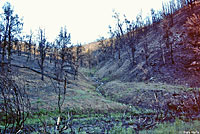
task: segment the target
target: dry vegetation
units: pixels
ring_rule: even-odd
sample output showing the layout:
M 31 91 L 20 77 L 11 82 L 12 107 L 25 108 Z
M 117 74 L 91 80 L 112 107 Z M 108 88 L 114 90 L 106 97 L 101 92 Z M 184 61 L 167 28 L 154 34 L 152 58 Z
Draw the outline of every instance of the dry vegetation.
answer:
M 200 39 L 199 26 L 200 3 L 195 0 L 195 6 L 190 3 L 181 7 L 177 11 L 172 7 L 173 3 L 170 3 L 168 8 L 164 9 L 162 15 L 158 14 L 157 19 L 153 18 L 153 24 L 145 22 L 141 19 L 141 15 L 137 15 L 137 21 L 133 25 L 125 18 L 125 24 L 130 25 L 130 27 L 123 31 L 122 24 L 116 12 L 114 17 L 117 21 L 118 31 L 114 31 L 110 28 L 112 38 L 108 39 L 103 38 L 96 42 L 81 46 L 70 47 L 66 46 L 70 41 L 70 34 L 66 34 L 66 28 L 62 28 L 56 45 L 46 42 L 45 36 L 42 35 L 43 30 L 40 29 L 41 35 L 40 45 L 35 52 L 33 50 L 34 46 L 31 47 L 32 51 L 28 50 L 26 45 L 31 44 L 26 42 L 20 44 L 21 47 L 20 54 L 16 43 L 13 47 L 11 62 L 1 61 L 2 73 L 7 75 L 11 80 L 0 86 L 1 92 L 0 97 L 0 101 L 5 107 L 0 109 L 0 133 L 16 132 L 27 133 L 90 133 L 180 133 L 194 130 L 200 132 L 198 127 L 200 111 L 200 95 L 199 91 L 200 83 L 199 67 L 200 63 L 199 54 L 199 43 Z M 3 91 L 7 90 L 13 93 L 13 87 L 16 89 L 23 89 L 23 93 L 28 95 L 28 102 L 30 102 L 30 111 L 25 109 L 21 110 L 17 109 L 17 103 L 12 101 L 12 96 L 6 96 Z M 17 117 L 22 117 L 14 114 L 22 110 L 23 117 L 28 117 L 18 124 L 6 122 L 4 120 L 10 120 L 10 116 L 9 112 Z M 18 92 L 14 92 L 13 98 L 18 97 Z M 6 100 L 10 104 L 6 112 Z M 2 74 L 0 82 L 4 82 L 4 79 Z M 168 9 L 170 14 L 165 14 Z M 41 74 L 45 78 L 41 79 Z M 12 109 L 19 110 L 16 112 Z
M 73 81 L 73 80 L 67 85 L 66 100 L 65 100 L 63 108 L 66 109 L 66 108 L 73 109 L 78 109 L 82 110 L 86 112 L 89 110 L 99 111 L 103 112 L 106 111 L 123 110 L 127 108 L 126 106 L 119 103 L 108 100 L 100 95 L 96 91 L 95 83 L 89 80 L 84 75 L 80 73 L 78 80 Z M 16 77 L 13 77 L 15 78 L 17 83 L 20 82 L 25 82 L 25 85 L 29 95 L 30 95 L 31 103 L 33 107 L 33 109 L 36 109 L 39 102 L 39 108 L 44 108 L 48 110 L 55 110 L 56 108 L 57 95 L 54 88 L 53 83 L 57 83 L 56 81 L 46 77 L 44 81 L 40 80 L 40 74 L 38 74 L 27 69 L 18 69 L 18 73 Z M 23 85 L 24 83 L 19 83 L 19 85 Z

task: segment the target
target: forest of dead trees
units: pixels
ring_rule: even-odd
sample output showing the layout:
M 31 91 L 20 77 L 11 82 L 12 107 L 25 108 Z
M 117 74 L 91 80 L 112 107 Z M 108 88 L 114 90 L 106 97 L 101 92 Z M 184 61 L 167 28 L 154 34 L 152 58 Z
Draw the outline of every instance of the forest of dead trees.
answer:
M 137 65 L 135 58 L 136 58 L 135 53 L 141 50 L 136 50 L 136 46 L 138 45 L 140 40 L 146 40 L 142 44 L 142 51 L 143 59 L 148 67 L 148 58 L 150 57 L 149 44 L 147 41 L 149 31 L 155 30 L 158 33 L 162 33 L 162 40 L 159 44 L 165 44 L 165 46 L 160 45 L 161 57 L 163 64 L 166 64 L 166 59 L 170 59 L 171 64 L 174 64 L 174 55 L 173 57 L 174 42 L 178 42 L 178 44 L 190 44 L 197 49 L 199 38 L 199 34 L 198 30 L 199 25 L 197 23 L 199 19 L 199 15 L 192 14 L 195 6 L 198 1 L 194 0 L 171 0 L 163 4 L 161 11 L 156 11 L 153 9 L 151 9 L 151 16 L 147 16 L 146 18 L 142 18 L 142 11 L 136 16 L 135 20 L 128 20 L 125 14 L 123 20 L 120 14 L 114 11 L 113 17 L 117 24 L 113 27 L 109 26 L 110 39 L 106 39 L 103 37 L 98 40 L 100 46 L 98 59 L 97 60 L 97 64 L 103 60 L 116 59 L 120 60 L 122 52 L 127 51 L 130 62 L 132 66 Z M 180 9 L 186 9 L 190 9 L 186 13 L 189 17 L 184 26 L 184 30 L 179 33 L 180 37 L 171 29 L 174 25 L 174 17 Z M 168 51 L 170 55 L 169 58 L 165 56 Z M 194 29 L 193 33 L 191 33 L 191 29 Z M 189 41 L 191 40 L 195 41 L 192 43 Z M 161 28 L 161 31 L 157 30 Z
M 39 28 L 37 33 L 29 32 L 31 33 L 23 37 L 21 34 L 23 27 L 23 21 L 18 15 L 14 13 L 13 9 L 10 3 L 6 3 L 3 8 L 4 13 L 2 13 L 1 18 L 2 19 L 1 24 L 0 40 L 1 48 L 0 46 L 1 60 L 1 70 L 4 71 L 4 67 L 6 64 L 8 71 L 10 66 L 12 58 L 12 55 L 17 54 L 19 57 L 22 53 L 27 56 L 27 61 L 32 60 L 37 60 L 39 66 L 41 70 L 41 74 L 43 74 L 44 67 L 44 62 L 48 59 L 50 63 L 54 63 L 55 70 L 62 70 L 66 67 L 71 67 L 73 71 L 77 74 L 78 66 L 86 66 L 90 67 L 95 65 L 103 60 L 107 60 L 111 58 L 119 59 L 120 61 L 122 51 L 127 51 L 132 65 L 136 64 L 135 59 L 136 45 L 141 38 L 146 38 L 149 30 L 153 29 L 157 29 L 157 24 L 162 22 L 161 28 L 163 33 L 163 40 L 166 45 L 166 48 L 161 48 L 163 52 L 170 51 L 171 58 L 171 63 L 174 64 L 173 55 L 173 42 L 176 38 L 170 28 L 174 25 L 173 19 L 174 15 L 179 9 L 187 6 L 191 9 L 189 14 L 193 15 L 191 14 L 197 0 L 170 0 L 169 2 L 163 3 L 162 11 L 156 11 L 153 9 L 151 9 L 151 16 L 147 16 L 146 18 L 142 18 L 142 11 L 136 17 L 136 19 L 131 21 L 124 15 L 124 19 L 122 21 L 120 14 L 114 11 L 113 17 L 116 21 L 116 26 L 114 27 L 109 26 L 110 39 L 102 38 L 98 40 L 99 44 L 99 52 L 92 52 L 92 50 L 86 49 L 80 44 L 74 45 L 70 42 L 71 38 L 70 33 L 69 34 L 66 27 L 61 27 L 60 33 L 57 37 L 54 42 L 47 42 L 45 35 L 45 29 Z M 144 59 L 148 65 L 149 52 L 148 47 L 148 42 L 142 44 L 143 46 Z M 94 56 L 97 58 L 92 58 L 93 54 L 91 53 L 98 53 L 98 56 Z M 163 55 L 162 59 L 165 64 L 166 60 Z M 193 19 L 198 19 L 198 15 L 195 15 Z M 57 69 L 58 65 L 61 68 Z M 188 27 L 187 23 L 185 26 Z M 187 33 L 186 31 L 183 33 Z
M 3 12 L 0 17 L 1 17 L 0 26 L 0 117 L 6 117 L 4 118 L 0 118 L 1 123 L 3 122 L 5 128 L 0 129 L 0 133 L 5 133 L 9 132 L 14 133 L 18 133 L 22 128 L 25 121 L 28 117 L 31 111 L 31 106 L 30 99 L 24 85 L 19 85 L 13 80 L 13 76 L 16 76 L 18 72 L 13 68 L 24 68 L 37 73 L 41 74 L 41 80 L 44 81 L 47 77 L 51 80 L 54 87 L 55 92 L 57 95 L 57 105 L 59 114 L 58 117 L 59 120 L 62 112 L 62 106 L 65 99 L 66 89 L 69 82 L 69 75 L 71 75 L 70 78 L 75 80 L 77 79 L 79 66 L 83 66 L 87 64 L 83 62 L 84 54 L 84 49 L 80 43 L 75 45 L 71 44 L 71 36 L 66 27 L 62 27 L 59 34 L 53 43 L 48 41 L 45 35 L 45 29 L 39 28 L 36 34 L 31 31 L 30 30 L 30 34 L 22 35 L 23 24 L 23 20 L 16 14 L 14 12 L 13 8 L 10 3 L 7 2 L 3 7 Z M 26 60 L 19 64 L 15 64 L 16 57 L 20 60 Z M 39 70 L 29 66 L 29 63 L 39 68 Z M 52 69 L 45 72 L 47 67 Z M 59 125 L 57 125 L 59 131 L 64 128 L 59 128 Z M 23 62 L 28 64 L 22 64 Z
M 0 47 L 1 68 L 1 72 L 10 72 L 11 70 L 12 60 L 15 55 L 22 56 L 20 55 L 26 56 L 26 62 L 31 61 L 36 61 L 40 68 L 40 72 L 42 76 L 41 79 L 43 80 L 44 71 L 45 65 L 44 67 L 44 62 L 48 60 L 50 63 L 54 63 L 55 70 L 57 70 L 56 75 L 57 78 L 62 78 L 63 71 L 76 75 L 77 75 L 79 65 L 79 61 L 83 66 L 83 47 L 79 44 L 75 45 L 71 44 L 71 37 L 66 28 L 67 27 L 61 28 L 61 29 L 59 34 L 54 42 L 48 42 L 45 36 L 45 29 L 39 28 L 38 33 L 34 34 L 31 30 L 30 34 L 23 36 L 21 34 L 23 27 L 23 20 L 19 16 L 14 14 L 14 12 L 10 3 L 6 3 L 3 7 L 4 13 L 1 14 L 1 19 L 2 19 L 1 23 L 0 42 L 1 46 Z M 64 68 L 69 68 L 68 70 Z
M 160 48 L 162 53 L 162 60 L 165 65 L 166 59 L 165 52 L 169 50 L 171 63 L 174 64 L 173 55 L 173 42 L 176 38 L 170 28 L 174 25 L 173 17 L 176 12 L 177 11 L 182 8 L 190 8 L 190 16 L 184 25 L 185 28 L 182 34 L 183 40 L 192 45 L 197 55 L 197 58 L 193 60 L 197 63 L 200 50 L 199 48 L 200 44 L 200 25 L 198 24 L 200 20 L 200 16 L 192 13 L 197 0 L 170 0 L 169 2 L 163 3 L 163 7 L 162 11 L 151 10 L 151 16 L 147 16 L 144 20 L 142 17 L 142 13 L 138 14 L 135 21 L 128 20 L 124 14 L 124 20 L 121 20 L 120 14 L 115 11 L 113 17 L 116 21 L 116 26 L 114 27 L 109 26 L 110 39 L 102 38 L 98 40 L 99 44 L 99 49 L 93 52 L 88 49 L 86 50 L 81 44 L 71 45 L 71 36 L 66 27 L 62 27 L 59 34 L 54 42 L 48 42 L 45 35 L 45 29 L 39 28 L 37 33 L 29 32 L 31 33 L 23 37 L 21 34 L 23 27 L 23 20 L 16 14 L 14 12 L 13 8 L 10 3 L 6 3 L 3 7 L 3 13 L 1 14 L 0 29 L 0 94 L 1 94 L 0 98 L 4 100 L 1 105 L 0 110 L 5 112 L 6 119 L 5 120 L 5 124 L 17 124 L 17 127 L 13 127 L 13 132 L 20 130 L 28 115 L 27 113 L 30 106 L 27 94 L 24 89 L 19 88 L 12 79 L 12 66 L 18 66 L 11 63 L 15 56 L 25 56 L 27 62 L 31 61 L 35 61 L 40 69 L 40 71 L 36 71 L 41 74 L 41 80 L 44 80 L 44 76 L 48 76 L 44 71 L 46 62 L 53 65 L 54 69 L 54 78 L 64 85 L 62 90 L 58 88 L 58 101 L 59 113 L 63 112 L 61 109 L 64 97 L 60 97 L 66 92 L 66 82 L 69 74 L 73 76 L 73 78 L 77 80 L 78 70 L 80 66 L 91 67 L 96 65 L 101 62 L 110 59 L 121 59 L 121 54 L 124 50 L 128 52 L 131 65 L 133 66 L 137 64 L 135 60 L 136 45 L 140 38 L 146 38 L 149 30 L 153 29 L 157 29 L 158 24 L 162 22 L 161 27 L 163 31 L 163 40 L 166 46 Z M 149 50 L 148 41 L 143 44 L 143 56 L 147 66 L 149 64 Z M 34 71 L 34 68 L 26 67 L 31 70 Z M 94 54 L 98 55 L 94 59 Z M 22 68 L 26 68 L 25 66 L 21 66 Z M 6 95 L 10 93 L 10 96 Z

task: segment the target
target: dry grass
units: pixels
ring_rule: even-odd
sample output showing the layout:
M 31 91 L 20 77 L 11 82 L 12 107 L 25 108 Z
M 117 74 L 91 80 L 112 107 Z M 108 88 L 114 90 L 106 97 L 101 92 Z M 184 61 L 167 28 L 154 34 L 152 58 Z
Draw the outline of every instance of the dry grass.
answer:
M 124 91 L 127 90 L 144 90 L 148 91 L 149 90 L 160 90 L 172 92 L 176 91 L 185 90 L 186 88 L 186 87 L 179 85 L 181 86 L 174 86 L 169 84 L 163 83 L 146 82 L 124 82 L 117 80 L 115 81 L 114 81 L 107 83 L 106 84 L 104 87 L 106 89 L 112 89 Z
M 168 100 L 173 93 L 179 93 L 189 88 L 187 88 L 183 86 L 175 86 L 163 83 L 155 83 L 135 82 L 122 82 L 118 80 L 114 81 L 112 81 L 105 84 L 101 89 L 105 95 L 109 98 L 114 101 L 118 101 L 119 102 L 136 106 L 139 106 L 143 108 L 152 108 L 156 105 L 157 99 L 158 99 L 159 103 L 163 103 Z M 158 98 L 155 98 L 155 93 L 158 97 Z
M 89 110 L 102 112 L 105 111 L 113 111 L 117 110 L 121 111 L 126 109 L 129 108 L 125 105 L 109 100 L 102 96 L 97 92 L 96 93 L 95 83 L 91 81 L 85 76 L 81 73 L 80 74 L 77 80 L 70 80 L 72 83 L 68 85 L 65 101 L 63 105 L 63 109 L 69 108 L 70 109 L 77 109 L 85 112 Z M 52 83 L 56 84 L 56 81 L 52 80 L 48 79 L 50 78 L 45 77 L 44 81 L 40 81 L 41 77 L 40 75 L 30 71 L 31 70 L 23 69 L 18 69 L 18 73 L 17 77 L 16 74 L 14 78 L 18 83 L 18 84 L 25 87 L 27 91 L 30 96 L 31 104 L 32 102 L 33 109 L 40 108 L 44 108 L 50 110 L 55 110 L 57 107 L 57 94 L 55 93 L 55 89 Z

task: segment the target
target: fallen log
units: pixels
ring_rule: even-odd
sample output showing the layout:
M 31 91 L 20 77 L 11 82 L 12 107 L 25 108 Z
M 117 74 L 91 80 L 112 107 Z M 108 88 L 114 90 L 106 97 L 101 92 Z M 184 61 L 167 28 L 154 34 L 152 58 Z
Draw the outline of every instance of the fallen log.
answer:
M 25 66 L 20 66 L 15 64 L 11 64 L 11 66 L 20 68 L 27 69 L 39 74 L 43 74 L 41 72 L 32 68 Z M 64 80 L 63 79 L 59 79 L 57 78 L 44 73 L 44 77 L 45 76 L 49 78 L 60 82 L 64 82 Z

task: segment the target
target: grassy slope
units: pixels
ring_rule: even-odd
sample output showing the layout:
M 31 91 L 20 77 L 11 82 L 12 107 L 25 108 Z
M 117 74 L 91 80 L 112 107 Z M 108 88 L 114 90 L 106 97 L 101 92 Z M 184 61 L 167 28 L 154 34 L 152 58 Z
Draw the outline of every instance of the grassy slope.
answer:
M 113 100 L 124 103 L 129 104 L 136 106 L 140 106 L 144 108 L 153 108 L 153 107 L 156 103 L 156 99 L 158 99 L 159 102 L 162 103 L 169 98 L 171 94 L 181 92 L 187 89 L 186 87 L 182 86 L 173 86 L 168 84 L 160 83 L 154 83 L 134 82 L 126 82 L 117 81 L 113 81 L 106 83 L 101 90 L 105 92 L 104 93 L 105 95 L 110 97 Z M 155 97 L 155 93 L 157 94 L 158 98 L 156 98 Z
M 68 86 L 67 90 L 66 99 L 63 106 L 63 110 L 67 108 L 87 113 L 88 111 L 101 112 L 105 112 L 109 111 L 118 112 L 130 109 L 129 105 L 137 106 L 141 106 L 142 111 L 148 108 L 153 108 L 149 105 L 154 105 L 155 100 L 154 95 L 155 91 L 159 92 L 159 101 L 161 102 L 167 99 L 168 95 L 175 92 L 182 92 L 182 90 L 187 90 L 187 88 L 183 86 L 172 85 L 158 82 L 159 77 L 163 77 L 159 79 L 170 79 L 173 71 L 174 70 L 170 71 L 170 69 L 175 68 L 177 64 L 171 66 L 169 63 L 164 67 L 159 64 L 155 67 L 145 68 L 144 62 L 137 51 L 138 56 L 137 61 L 138 59 L 139 64 L 130 70 L 128 58 L 125 52 L 122 55 L 122 61 L 110 61 L 106 62 L 104 66 L 98 70 L 81 68 L 78 80 L 69 80 L 72 82 Z M 52 83 L 56 84 L 56 82 L 49 79 L 45 77 L 44 81 L 40 80 L 41 76 L 38 74 L 26 69 L 22 69 L 14 68 L 19 71 L 19 72 L 15 78 L 19 85 L 25 86 L 30 96 L 31 103 L 34 109 L 39 110 L 36 108 L 50 110 L 55 110 L 57 106 L 57 96 L 55 92 L 55 89 Z M 167 123 L 158 125 L 155 129 L 141 131 L 141 133 L 174 133 L 186 131 L 191 130 L 199 130 L 198 127 L 199 122 L 198 121 L 187 123 L 183 122 L 177 119 L 173 124 Z M 154 30 L 149 33 L 148 39 L 151 40 L 151 51 L 157 49 L 159 45 L 158 43 L 161 37 L 156 34 Z M 148 69 L 147 70 L 152 77 L 156 77 L 154 82 L 149 80 L 145 82 L 123 82 L 120 80 L 132 81 L 141 77 L 141 81 L 145 77 L 144 72 L 142 68 Z M 98 84 L 91 80 L 95 72 L 96 76 L 101 78 L 102 82 L 106 82 L 99 89 L 103 93 L 103 97 L 96 89 Z M 132 129 L 126 129 L 122 128 L 119 123 L 119 126 L 114 127 L 111 133 L 133 133 Z M 149 60 L 152 62 L 156 62 L 156 57 L 158 57 L 159 50 L 153 54 Z M 164 75 L 158 73 L 151 73 L 152 69 L 154 72 L 156 68 L 160 67 L 159 71 L 169 72 Z M 137 47 L 138 50 L 140 50 L 142 45 L 142 41 Z M 177 24 L 173 27 L 175 31 L 179 26 Z M 180 51 L 178 49 L 175 55 L 179 56 L 178 55 Z M 178 13 L 176 17 L 184 17 Z M 178 64 L 178 62 L 180 57 L 175 57 Z M 20 61 L 14 61 L 14 63 L 20 63 Z M 176 74 L 174 79 L 178 79 Z M 163 94 L 167 96 L 163 98 Z M 25 61 L 26 57 L 22 60 Z M 156 32 L 160 32 L 159 30 Z
M 96 84 L 91 81 L 85 76 L 81 74 L 80 74 L 78 78 L 78 80 L 71 80 L 71 84 L 68 84 L 67 88 L 66 99 L 63 106 L 63 109 L 67 108 L 72 109 L 77 109 L 82 110 L 86 112 L 88 110 L 101 111 L 101 112 L 105 111 L 122 110 L 127 108 L 126 106 L 116 102 L 109 100 L 108 100 L 102 96 L 98 93 L 97 94 L 95 85 Z M 27 90 L 30 95 L 32 105 L 35 107 L 38 105 L 42 108 L 45 108 L 53 110 L 57 107 L 57 95 L 54 89 L 53 82 L 56 86 L 57 83 L 54 81 L 46 77 L 44 81 L 41 81 L 40 78 L 41 76 L 38 74 L 26 69 L 18 69 L 19 73 L 16 79 L 19 82 L 21 82 L 20 85 L 24 84 L 27 89 Z M 22 82 L 25 81 L 25 83 Z
M 123 103 L 130 104 L 136 106 L 141 106 L 144 108 L 152 108 L 151 106 L 155 104 L 154 92 L 158 92 L 158 99 L 161 104 L 170 97 L 170 94 L 184 91 L 193 89 L 187 86 L 195 87 L 193 86 L 199 86 L 199 76 L 194 72 L 189 71 L 185 66 L 189 64 L 195 56 L 191 50 L 185 49 L 185 46 L 179 46 L 178 41 L 173 43 L 174 49 L 174 57 L 175 63 L 173 66 L 170 62 L 169 57 L 169 51 L 165 54 L 167 61 L 166 65 L 163 64 L 160 58 L 161 57 L 160 42 L 162 47 L 166 46 L 162 40 L 162 34 L 161 25 L 160 23 L 157 30 L 153 29 L 148 32 L 147 38 L 151 55 L 148 61 L 152 66 L 147 67 L 145 64 L 144 59 L 139 51 L 142 50 L 144 39 L 140 39 L 140 43 L 136 47 L 137 50 L 136 55 L 137 66 L 136 64 L 133 68 L 129 66 L 130 62 L 127 55 L 127 51 L 122 53 L 121 61 L 114 59 L 105 62 L 99 66 L 95 76 L 100 78 L 102 82 L 105 82 L 105 84 L 101 86 L 100 90 L 109 99 Z M 199 121 L 184 122 L 178 119 L 173 123 L 166 123 L 160 124 L 154 129 L 141 131 L 141 133 L 147 133 L 151 134 L 158 133 L 189 133 L 200 132 L 199 127 Z M 179 36 L 187 17 L 189 17 L 188 12 L 189 12 L 188 8 L 184 8 L 175 13 L 174 20 L 174 25 L 171 29 L 175 36 Z M 198 14 L 200 13 L 200 3 L 195 7 L 195 13 Z M 127 130 L 124 130 L 119 127 L 119 133 L 132 133 L 132 131 L 128 132 Z M 146 75 L 144 70 L 148 71 Z
M 64 112 L 66 108 L 70 109 L 79 113 L 75 122 L 81 122 L 85 124 L 92 122 L 101 120 L 101 115 L 99 114 L 94 118 L 90 116 L 83 114 L 88 112 L 95 113 L 109 113 L 116 112 L 120 114 L 112 117 L 120 123 L 110 129 L 109 133 L 134 133 L 132 128 L 126 129 L 120 124 L 121 116 L 124 116 L 120 113 L 126 110 L 130 110 L 136 113 L 153 112 L 152 110 L 148 111 L 153 107 L 147 107 L 147 105 L 153 105 L 155 101 L 154 95 L 154 91 L 163 91 L 164 94 L 167 94 L 177 92 L 188 89 L 183 86 L 175 86 L 168 84 L 161 83 L 145 82 L 122 82 L 119 80 L 113 80 L 108 77 L 104 77 L 101 81 L 105 83 L 98 90 L 103 91 L 105 96 L 102 96 L 96 89 L 98 84 L 93 81 L 92 80 L 97 70 L 93 68 L 91 69 L 84 68 L 80 68 L 78 80 L 69 80 L 72 82 L 68 86 L 67 90 L 66 99 L 63 108 Z M 26 69 L 14 68 L 19 71 L 17 75 L 18 76 L 14 77 L 21 86 L 25 86 L 30 96 L 32 105 L 35 110 L 38 111 L 37 106 L 42 111 L 55 111 L 57 104 L 57 99 L 52 82 L 56 84 L 55 82 L 46 77 L 44 81 L 40 80 L 41 76 L 38 74 Z M 177 124 L 176 122 L 172 124 L 168 123 L 160 124 L 154 129 L 146 131 L 146 130 L 141 131 L 141 133 L 152 133 L 173 132 L 177 132 L 182 128 L 187 128 L 183 130 L 196 130 L 197 126 L 191 127 L 199 122 L 189 123 L 181 123 Z M 57 117 L 56 113 L 46 113 L 44 112 L 43 119 L 51 124 L 56 122 L 52 121 L 51 117 Z M 32 119 L 26 121 L 29 124 L 39 124 L 41 123 L 37 116 Z M 98 128 L 91 129 L 90 132 L 95 131 L 99 132 Z M 82 116 L 86 119 L 80 120 Z M 167 125 L 169 129 L 164 129 Z M 163 101 L 163 98 L 160 98 L 160 101 Z M 104 120 L 108 120 L 106 116 Z M 82 132 L 85 132 L 84 128 Z M 131 108 L 130 105 L 133 105 Z M 137 106 L 136 108 L 133 106 Z M 138 110 L 138 106 L 140 107 Z

